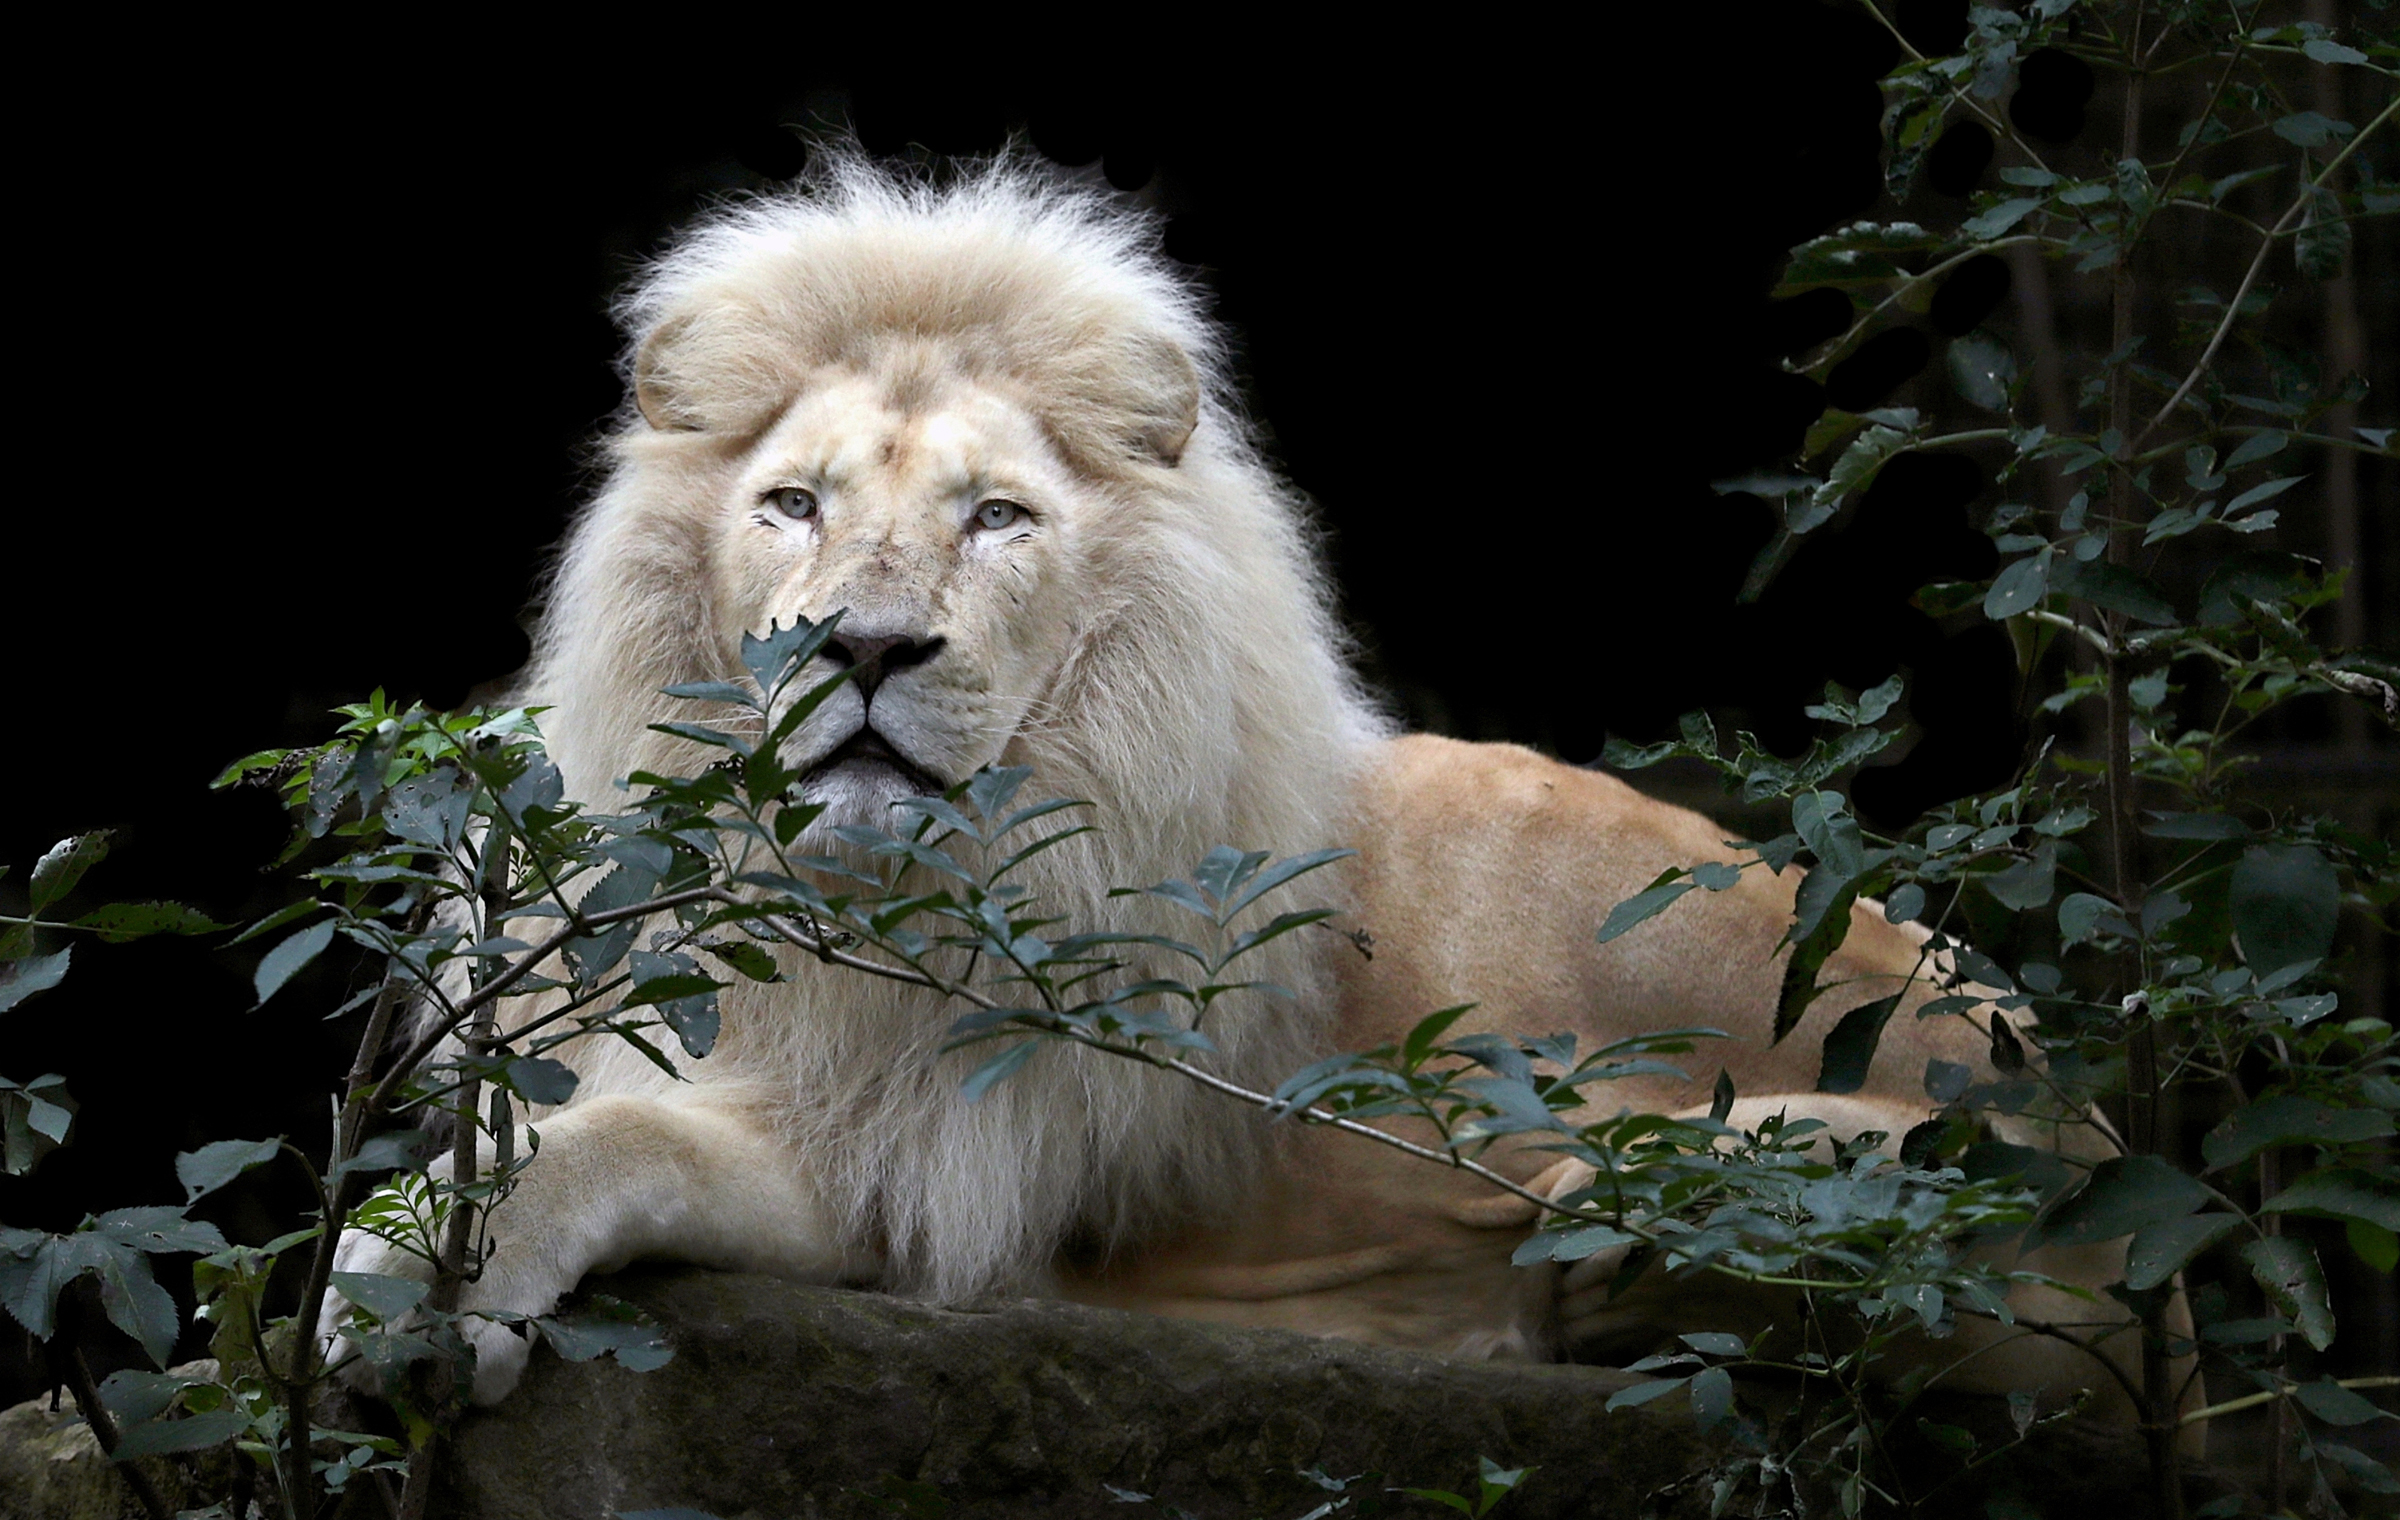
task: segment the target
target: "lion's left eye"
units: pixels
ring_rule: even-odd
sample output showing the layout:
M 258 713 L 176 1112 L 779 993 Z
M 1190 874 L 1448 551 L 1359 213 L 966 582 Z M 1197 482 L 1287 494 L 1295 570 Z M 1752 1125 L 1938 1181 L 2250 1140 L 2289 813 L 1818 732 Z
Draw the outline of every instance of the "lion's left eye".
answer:
M 982 503 L 977 507 L 973 517 L 974 526 L 986 531 L 995 531 L 1007 528 L 1025 519 L 1030 515 L 1024 507 L 1014 502 L 1003 499 L 992 499 Z

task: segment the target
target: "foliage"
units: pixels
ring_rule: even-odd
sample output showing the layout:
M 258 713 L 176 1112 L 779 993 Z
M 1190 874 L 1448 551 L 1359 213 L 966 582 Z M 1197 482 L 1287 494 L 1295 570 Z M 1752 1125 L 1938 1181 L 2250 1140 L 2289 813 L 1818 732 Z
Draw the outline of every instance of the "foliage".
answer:
M 1953 995 L 1918 1012 L 1983 1020 L 2006 1083 L 1969 1086 L 1961 1070 L 1927 1072 L 1934 1115 L 1901 1145 L 1921 1165 L 1957 1153 L 1979 1114 L 2046 1100 L 2062 1115 L 2099 1105 L 2123 1116 L 2112 1156 L 2044 1199 L 2029 1240 L 2130 1240 L 2125 1280 L 2109 1291 L 2140 1313 L 2146 1353 L 2138 1399 L 2157 1438 L 2186 1420 L 2167 1370 L 2195 1344 L 2170 1329 L 2172 1283 L 2206 1253 L 2237 1262 L 2273 1311 L 2265 1320 L 2226 1321 L 2222 1291 L 2199 1295 L 2200 1349 L 2261 1391 L 2338 1427 L 2376 1417 L 2355 1393 L 2293 1377 L 2282 1351 L 2287 1334 L 2322 1352 L 2338 1329 L 2314 1244 L 2284 1227 L 2290 1215 L 2338 1220 L 2360 1259 L 2391 1271 L 2400 1195 L 2387 1141 L 2400 1100 L 2391 1028 L 2376 1018 L 2342 1018 L 2331 956 L 2342 908 L 2362 909 L 2384 933 L 2400 881 L 2392 844 L 2244 793 L 2242 733 L 2271 710 L 2310 697 L 2362 699 L 2389 720 L 2400 714 L 2389 660 L 2319 643 L 2309 615 L 2340 597 L 2344 571 L 2256 544 L 2326 450 L 2390 453 L 2391 428 L 2326 431 L 2327 413 L 2365 395 L 2357 376 L 2329 377 L 2259 334 L 2279 268 L 2311 283 L 2340 273 L 2356 221 L 2400 210 L 2365 149 L 2388 140 L 2398 46 L 2245 7 L 2036 0 L 2016 11 L 1974 6 L 1956 54 L 1906 54 L 1884 83 L 1891 183 L 1903 195 L 1937 137 L 1953 128 L 1999 140 L 1999 188 L 1978 193 L 1956 228 L 1858 221 L 1793 249 L 1780 291 L 1842 290 L 1853 314 L 1845 331 L 1794 368 L 1819 377 L 1934 299 L 1948 276 L 1995 250 L 2024 245 L 2070 273 L 2108 279 L 2115 347 L 2083 381 L 2078 426 L 2058 430 L 2025 417 L 2024 369 L 2004 336 L 1978 328 L 1951 343 L 1946 370 L 1979 424 L 1945 433 L 1914 408 L 1823 416 L 1786 472 L 1725 484 L 1769 499 L 1782 520 L 1744 590 L 1755 597 L 1803 537 L 1824 528 L 1889 461 L 1908 451 L 1963 448 L 1994 459 L 2002 499 L 1985 518 L 2002 563 L 1988 582 L 1926 586 L 1916 601 L 1931 614 L 2007 624 L 2042 712 L 2068 728 L 2090 708 L 2097 752 L 2046 739 L 2004 791 L 1955 803 L 1890 836 L 1864 828 L 1825 781 L 1892 741 L 1897 684 L 1811 709 L 1830 736 L 1794 763 L 1689 718 L 1679 742 L 1611 748 L 1610 763 L 1635 768 L 1678 754 L 1712 764 L 1747 801 L 1788 800 L 1793 832 L 1750 848 L 1770 866 L 1806 862 L 1778 1036 L 1791 1030 L 1858 897 L 1883 897 L 1887 918 L 1930 925 L 1929 949 L 1999 997 L 1987 1013 Z M 2121 151 L 2061 149 L 2034 140 L 2002 102 L 2035 57 L 2109 75 L 2125 116 Z M 2255 241 L 2232 291 L 2188 285 L 2169 331 L 2141 331 L 2143 280 L 2170 264 L 2151 250 L 2196 217 L 2228 222 Z M 2377 75 L 2386 104 L 2361 127 L 2294 106 L 2295 87 L 2317 68 Z M 2187 70 L 2213 82 L 2167 148 L 2142 154 L 2144 85 Z M 1872 1004 L 1845 1017 L 1827 1038 L 1821 1091 L 1855 1087 L 1892 1008 Z M 2378 1492 L 2400 1487 L 2374 1461 L 2299 1425 L 2319 1509 L 2332 1504 L 2331 1468 Z M 2230 1110 L 2194 1157 L 2156 1116 L 2176 1088 L 2215 1090 Z M 1678 871 L 1613 914 L 1604 938 L 1717 881 Z M 2079 487 L 2056 512 L 2020 499 L 2045 472 Z M 1977 922 L 2010 947 L 2011 968 L 1967 943 Z M 2153 1446 L 2162 1514 L 2178 1509 L 2161 1439 Z
M 989 768 L 887 828 L 840 827 L 851 861 L 797 848 L 816 816 L 781 746 L 839 681 L 801 682 L 832 622 L 744 640 L 746 679 L 670 688 L 716 718 L 660 725 L 720 757 L 695 775 L 634 775 L 632 805 L 604 816 L 568 803 L 530 711 L 437 715 L 372 698 L 318 748 L 248 756 L 218 783 L 273 786 L 291 810 L 307 895 L 228 938 L 261 946 L 253 985 L 262 1004 L 338 943 L 371 958 L 366 1024 L 320 1163 L 287 1137 L 223 1141 L 177 1158 L 182 1201 L 111 1209 L 60 1235 L 0 1226 L 0 1305 L 61 1356 L 86 1417 L 117 1458 L 230 1444 L 243 1456 L 221 1513 L 313 1514 L 352 1483 L 403 1475 L 402 1512 L 422 1513 L 431 1453 L 473 1370 L 457 1302 L 540 1135 L 517 1110 L 573 1096 L 572 1042 L 617 1039 L 671 1073 L 711 1051 L 729 979 L 780 980 L 796 956 L 938 991 L 962 1004 L 949 1048 L 987 1047 L 964 1087 L 972 1100 L 1061 1041 L 1476 1175 L 1543 1208 L 1519 1261 L 1733 1278 L 1807 1301 L 1803 1349 L 1693 1332 L 1612 1406 L 1677 1397 L 1730 1440 L 1711 1505 L 1925 1508 L 1942 1490 L 1903 1490 L 1885 1454 L 1908 1429 L 1955 1456 L 1946 1485 L 2005 1454 L 1912 1414 L 1923 1378 L 1875 1393 L 1865 1374 L 1902 1342 L 1948 1335 L 1962 1316 L 2010 1321 L 2006 1290 L 2034 1278 L 1972 1251 L 1993 1242 L 2129 1242 L 2119 1284 L 2145 1353 L 2129 1389 L 2150 1433 L 2162 1514 L 2179 1512 L 2169 1438 L 2193 1418 L 2265 1402 L 2291 1412 L 2321 1511 L 2333 1484 L 2400 1489 L 2376 1460 L 2322 1433 L 2384 1417 L 2349 1386 L 2295 1374 L 2287 1346 L 2329 1347 L 2340 1330 L 2313 1239 L 2286 1220 L 2336 1220 L 2356 1255 L 2386 1272 L 2400 1256 L 2400 1184 L 2390 1159 L 2400 1058 L 2387 1023 L 2342 1015 L 2333 948 L 2342 912 L 2385 920 L 2400 890 L 2394 846 L 2244 794 L 2244 729 L 2299 699 L 2361 700 L 2391 719 L 2400 667 L 2319 641 L 2311 617 L 2342 594 L 2342 572 L 2260 545 L 2327 449 L 2389 452 L 2391 428 L 2325 431 L 2329 411 L 2364 394 L 2257 335 L 2282 268 L 2309 282 L 2341 270 L 2356 221 L 2400 209 L 2366 147 L 2387 140 L 2394 105 L 2358 126 L 2291 105 L 2308 68 L 2396 77 L 2400 46 L 2209 0 L 2173 5 L 2035 0 L 2015 12 L 1976 6 L 1956 54 L 1907 54 L 1885 83 L 1890 175 L 1901 190 L 1948 125 L 1970 120 L 2004 144 L 1998 180 L 1952 228 L 1861 220 L 1793 249 L 1781 289 L 1843 291 L 1852 323 L 1796 369 L 1822 377 L 1984 254 L 2017 246 L 2110 285 L 2119 332 L 2065 429 L 2026 419 L 2023 364 L 2004 335 L 1978 328 L 1950 344 L 1944 368 L 1977 425 L 1945 431 L 1917 407 L 1825 414 L 1781 471 L 1724 483 L 1768 502 L 1779 524 L 1744 583 L 1751 598 L 1903 453 L 1977 449 L 1995 459 L 1994 575 L 1919 592 L 1929 614 L 2006 625 L 2051 733 L 2002 790 L 1949 804 L 1896 833 L 1868 827 L 1839 786 L 1905 731 L 1901 681 L 1811 706 L 1822 736 L 1793 758 L 1692 714 L 1670 742 L 1609 747 L 1621 769 L 1689 757 L 1789 822 L 1734 863 L 1695 862 L 1598 915 L 1606 942 L 1749 870 L 1802 869 L 1774 1035 L 1796 1029 L 1861 900 L 1926 929 L 1923 1003 L 1896 993 L 1845 1013 L 1823 1040 L 1818 1090 L 1857 1091 L 1894 1016 L 1972 1021 L 2001 1079 L 1937 1061 L 1924 1074 L 1928 1117 L 1904 1135 L 1836 1137 L 1804 1116 L 1736 1128 L 1726 1081 L 1709 1116 L 1604 1112 L 1610 1082 L 1659 1071 L 1719 1031 L 1654 1031 L 1585 1051 L 1570 1037 L 1448 1036 L 1463 1008 L 1430 1013 L 1397 1045 L 1328 1057 L 1265 1093 L 1232 1084 L 1208 1065 L 1210 1019 L 1226 998 L 1282 992 L 1242 977 L 1245 955 L 1329 916 L 1272 904 L 1340 853 L 1209 852 L 1187 878 L 1134 888 L 1185 913 L 1181 936 L 1076 926 L 1009 878 L 1027 859 L 1083 831 L 1071 800 L 1018 801 L 1027 772 Z M 26 917 L 0 921 L 0 1014 L 58 985 L 81 944 L 230 929 L 165 902 L 60 910 L 110 842 L 92 833 L 61 842 L 32 869 Z M 2001 106 L 2031 60 L 2064 55 L 2113 77 L 2137 126 L 2143 82 L 2197 68 L 2214 84 L 2169 151 L 2080 154 L 2034 142 Z M 2185 289 L 2169 331 L 2138 332 L 2143 252 L 2184 216 L 2227 220 L 2257 242 L 2235 287 Z M 301 1168 L 320 1204 L 303 1226 L 259 1245 L 232 1244 L 189 1209 L 247 1169 Z M 21 1173 L 70 1137 L 76 1110 L 57 1076 L 0 1080 L 0 1164 Z M 653 1368 L 672 1352 L 621 1305 L 518 1323 L 568 1355 Z M 402 1417 L 403 1439 L 320 1428 L 315 1395 L 341 1371 L 366 1371 Z M 86 1295 L 163 1370 L 79 1378 L 71 1311 Z M 184 1331 L 154 1263 L 189 1255 L 217 1373 L 164 1371 Z M 1488 1163 L 1499 1142 L 1536 1145 L 1589 1169 L 1583 1186 L 1539 1197 Z M 374 1233 L 425 1262 L 429 1281 L 336 1271 L 336 1223 Z M 2092 1166 L 1982 1138 L 1992 1114 L 2079 1132 L 2104 1153 Z M 2241 1315 L 2221 1288 L 2195 1294 L 2196 1338 L 2171 1315 L 2179 1274 L 2212 1262 L 2249 1280 L 2266 1312 Z M 2176 1088 L 2221 1092 L 2229 1107 L 2195 1157 L 2157 1114 Z M 2172 1369 L 2198 1351 L 2257 1392 L 2188 1414 Z M 1485 1514 L 1524 1476 L 1487 1464 L 1476 1495 L 1408 1491 L 1468 1514 Z M 1795 1380 L 1799 1406 L 1770 1420 L 1734 1374 Z M 267 1279 L 283 1259 L 305 1264 L 294 1312 L 269 1317 Z M 313 1329 L 332 1293 L 348 1305 L 329 1363 Z M 2018 498 L 2047 475 L 2080 487 L 2056 510 Z M 1329 1514 L 1378 1488 L 1320 1475 Z M 2014 1405 L 2016 1442 L 2050 1419 L 2026 1398 Z M 428 1167 L 446 1115 L 448 1170 Z

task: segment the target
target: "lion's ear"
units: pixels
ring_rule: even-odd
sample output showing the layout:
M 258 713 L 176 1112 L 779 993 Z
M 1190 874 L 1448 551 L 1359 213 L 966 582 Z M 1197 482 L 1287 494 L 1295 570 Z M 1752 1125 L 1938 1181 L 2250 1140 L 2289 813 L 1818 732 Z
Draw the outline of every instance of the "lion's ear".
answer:
M 1132 463 L 1173 466 L 1179 463 L 1200 420 L 1201 375 L 1181 345 L 1163 334 L 1134 327 L 1098 335 L 1085 332 L 1060 345 L 1065 353 L 1051 366 L 1035 366 L 1022 377 L 1030 381 L 1036 404 L 1069 452 L 1107 473 Z
M 1133 340 L 1138 355 L 1128 369 L 1136 381 L 1128 398 L 1134 424 L 1130 440 L 1138 450 L 1169 466 L 1177 465 L 1198 423 L 1201 390 L 1198 373 L 1181 346 L 1165 338 L 1144 334 Z
M 689 396 L 685 377 L 678 374 L 675 358 L 681 340 L 687 336 L 691 321 L 685 316 L 664 320 L 642 338 L 633 364 L 633 386 L 637 407 L 652 429 L 664 432 L 704 431 L 705 424 Z

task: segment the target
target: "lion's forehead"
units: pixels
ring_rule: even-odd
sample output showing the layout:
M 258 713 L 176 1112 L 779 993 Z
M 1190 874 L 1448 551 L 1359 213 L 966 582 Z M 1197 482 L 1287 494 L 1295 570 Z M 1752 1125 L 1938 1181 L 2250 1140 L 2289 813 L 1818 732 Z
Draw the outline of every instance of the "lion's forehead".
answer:
M 1037 487 L 1060 473 L 1037 420 L 1013 399 L 987 386 L 964 380 L 950 380 L 929 396 L 895 396 L 892 386 L 875 376 L 847 376 L 809 387 L 761 442 L 749 474 L 760 480 L 773 477 L 840 490 L 872 490 L 894 502 L 947 500 L 969 491 Z

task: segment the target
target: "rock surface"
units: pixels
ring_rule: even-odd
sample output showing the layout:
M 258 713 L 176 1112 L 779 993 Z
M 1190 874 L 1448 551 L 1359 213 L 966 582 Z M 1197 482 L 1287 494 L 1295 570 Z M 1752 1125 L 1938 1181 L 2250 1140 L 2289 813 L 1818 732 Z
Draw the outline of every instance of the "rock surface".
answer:
M 678 1351 L 666 1368 L 637 1374 L 606 1360 L 568 1364 L 543 1347 L 508 1403 L 464 1420 L 445 1450 L 433 1514 L 496 1520 L 605 1520 L 616 1513 L 682 1509 L 732 1520 L 830 1520 L 889 1515 L 946 1520 L 1015 1516 L 1296 1520 L 1335 1496 L 1301 1473 L 1381 1474 L 1350 1492 L 1389 1498 L 1394 1519 L 1453 1512 L 1384 1492 L 1391 1486 L 1473 1491 L 1479 1457 L 1538 1469 L 1497 1509 L 1494 1520 L 1671 1520 L 1708 1513 L 1709 1473 L 1728 1449 L 1694 1432 L 1681 1396 L 1608 1415 L 1606 1397 L 1645 1376 L 1608 1369 L 1453 1361 L 1274 1332 L 1242 1330 L 1043 1302 L 1010 1302 L 968 1312 L 757 1277 L 682 1270 L 641 1270 L 593 1284 L 660 1320 Z M 0 1520 L 115 1520 L 138 1512 L 75 1418 L 30 1403 L 0 1413 Z M 2133 1520 L 2148 1513 L 2141 1448 L 2131 1433 L 2065 1425 L 2040 1433 L 2004 1478 L 2026 1513 Z M 2005 1409 L 1959 1398 L 1931 1412 L 2004 1438 Z M 1982 1494 L 1949 1487 L 1942 1512 L 1983 1515 Z M 187 1469 L 158 1470 L 179 1502 L 200 1503 Z M 2195 1504 L 2222 1490 L 2197 1472 L 2188 1490 Z
M 1387 1484 L 1472 1491 L 1480 1455 L 1513 1466 L 1542 1463 L 1506 1505 L 1512 1520 L 1601 1515 L 1706 1463 L 1705 1449 L 1674 1415 L 1602 1414 L 1606 1396 L 1641 1377 L 1608 1369 L 1456 1362 L 1274 1332 L 1238 1330 L 1047 1302 L 1010 1302 L 978 1313 L 719 1273 L 626 1273 L 607 1288 L 669 1326 L 679 1354 L 665 1369 L 635 1375 L 605 1361 L 570 1365 L 542 1352 L 511 1404 L 463 1424 L 446 1467 L 452 1512 L 498 1520 L 557 1520 L 683 1506 L 734 1520 L 905 1514 L 902 1484 L 921 1485 L 925 1513 L 1166 1519 L 1170 1503 L 1201 1517 L 1296 1516 L 1333 1496 L 1297 1471 L 1310 1465 L 1340 1477 L 1379 1471 Z M 1156 1497 L 1152 1507 L 1124 1503 L 1103 1485 Z

